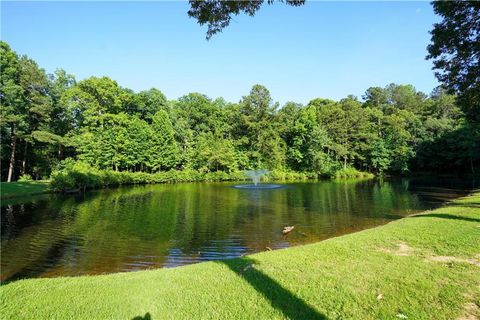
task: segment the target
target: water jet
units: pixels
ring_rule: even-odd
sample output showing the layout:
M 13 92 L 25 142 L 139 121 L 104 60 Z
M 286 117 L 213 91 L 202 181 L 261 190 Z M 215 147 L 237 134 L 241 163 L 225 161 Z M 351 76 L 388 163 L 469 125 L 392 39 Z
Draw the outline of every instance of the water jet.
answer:
M 261 177 L 270 172 L 269 170 L 265 169 L 260 169 L 256 170 L 249 170 L 245 171 L 245 174 L 252 180 L 253 184 L 249 184 L 235 185 L 234 188 L 243 189 L 275 189 L 283 187 L 283 185 L 275 184 L 262 184 L 260 183 Z

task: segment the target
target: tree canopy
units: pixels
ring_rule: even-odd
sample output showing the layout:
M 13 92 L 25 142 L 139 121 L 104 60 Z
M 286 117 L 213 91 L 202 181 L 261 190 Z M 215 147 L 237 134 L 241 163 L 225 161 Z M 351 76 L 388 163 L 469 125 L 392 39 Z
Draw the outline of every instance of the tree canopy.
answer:
M 209 39 L 214 35 L 222 30 L 230 24 L 233 15 L 237 15 L 243 13 L 253 17 L 266 1 L 262 0 L 229 1 L 215 0 L 207 0 L 201 1 L 193 0 L 189 0 L 190 6 L 191 7 L 187 14 L 192 18 L 195 18 L 200 25 L 206 24 L 208 28 L 206 34 L 206 38 Z M 304 4 L 306 0 L 280 0 L 277 2 L 282 2 L 292 6 L 299 6 Z M 272 4 L 276 0 L 267 0 L 267 4 Z
M 442 17 L 442 21 L 435 24 L 431 34 L 431 43 L 428 47 L 428 59 L 433 59 L 435 73 L 439 81 L 453 94 L 458 94 L 459 104 L 470 120 L 480 122 L 480 2 L 476 1 L 436 1 L 432 3 L 435 13 Z
M 256 168 L 266 168 L 283 172 L 295 171 L 321 176 L 351 167 L 364 171 L 393 174 L 404 174 L 417 171 L 450 172 L 475 172 L 480 164 L 480 130 L 477 124 L 468 121 L 455 96 L 438 87 L 429 95 L 418 91 L 411 85 L 388 84 L 384 87 L 367 88 L 362 100 L 350 95 L 338 101 L 315 97 L 307 105 L 291 102 L 281 105 L 275 102 L 267 88 L 257 83 L 238 103 L 228 102 L 221 98 L 213 99 L 201 93 L 189 93 L 175 100 L 168 100 L 160 90 L 154 88 L 138 92 L 119 86 L 117 82 L 107 77 L 91 77 L 77 82 L 73 76 L 60 69 L 49 75 L 29 58 L 15 53 L 5 42 L 1 42 L 1 58 L 0 97 L 2 103 L 0 125 L 2 180 L 15 180 L 26 173 L 36 179 L 46 178 L 68 158 L 84 162 L 93 167 L 104 170 L 157 173 L 172 170 L 182 170 L 186 172 L 213 173 L 218 171 L 230 173 Z

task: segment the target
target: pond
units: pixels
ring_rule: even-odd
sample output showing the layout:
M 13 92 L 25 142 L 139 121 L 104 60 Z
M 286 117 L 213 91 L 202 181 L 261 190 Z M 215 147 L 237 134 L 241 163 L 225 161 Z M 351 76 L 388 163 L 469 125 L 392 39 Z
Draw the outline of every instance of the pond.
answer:
M 476 186 L 471 180 L 453 179 L 375 180 L 364 181 L 327 181 L 291 183 L 282 188 L 267 190 L 235 189 L 233 183 L 195 183 L 152 185 L 96 190 L 79 195 L 44 195 L 21 199 L 3 201 L 1 209 L 1 281 L 35 277 L 73 276 L 87 274 L 99 274 L 178 266 L 204 261 L 229 258 L 266 250 L 272 250 L 310 243 L 380 225 L 426 209 L 438 207 L 447 200 L 460 196 Z M 283 226 L 296 227 L 287 237 L 282 234 Z

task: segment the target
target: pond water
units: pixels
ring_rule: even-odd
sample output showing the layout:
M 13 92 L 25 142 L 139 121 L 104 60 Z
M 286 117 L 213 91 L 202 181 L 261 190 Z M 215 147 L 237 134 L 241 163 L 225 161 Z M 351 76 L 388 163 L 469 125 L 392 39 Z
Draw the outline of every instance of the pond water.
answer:
M 91 191 L 81 195 L 44 195 L 21 199 L 3 201 L 1 208 L 1 281 L 35 277 L 71 276 L 86 274 L 97 274 L 165 267 L 173 267 L 197 262 L 235 257 L 256 252 L 310 243 L 376 226 L 427 209 L 438 207 L 447 200 L 460 196 L 476 186 L 471 180 L 453 179 L 403 180 L 330 181 L 291 183 L 282 188 L 258 190 L 233 188 L 234 183 L 196 183 L 151 185 Z M 295 229 L 287 236 L 283 236 L 282 229 L 295 224 Z

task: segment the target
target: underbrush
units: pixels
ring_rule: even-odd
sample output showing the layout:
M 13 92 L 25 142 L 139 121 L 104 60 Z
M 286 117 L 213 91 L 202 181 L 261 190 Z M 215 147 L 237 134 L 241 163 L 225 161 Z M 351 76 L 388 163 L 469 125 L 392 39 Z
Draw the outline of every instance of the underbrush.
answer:
M 93 167 L 86 163 L 78 161 L 65 161 L 60 168 L 54 171 L 51 176 L 51 188 L 55 191 L 62 191 L 81 190 L 113 186 L 133 184 L 168 183 L 185 182 L 197 182 L 204 181 L 208 182 L 219 181 L 237 181 L 248 180 L 243 171 L 229 172 L 220 171 L 212 172 L 202 172 L 194 170 L 175 170 L 163 171 L 155 173 L 102 170 Z M 315 173 L 309 173 L 274 170 L 265 177 L 264 181 L 274 181 L 304 180 L 316 178 Z
M 347 167 L 347 168 L 336 170 L 332 175 L 333 178 L 339 179 L 360 178 L 373 178 L 374 174 L 367 172 L 360 171 L 356 169 L 351 167 Z

